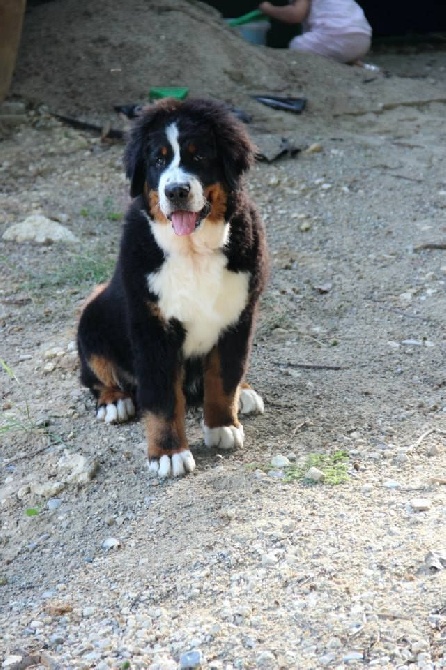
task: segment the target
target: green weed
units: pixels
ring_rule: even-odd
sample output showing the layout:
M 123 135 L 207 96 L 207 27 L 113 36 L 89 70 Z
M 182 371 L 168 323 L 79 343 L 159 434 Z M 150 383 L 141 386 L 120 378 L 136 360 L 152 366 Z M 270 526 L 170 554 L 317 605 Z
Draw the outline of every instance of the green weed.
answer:
M 281 481 L 288 483 L 296 482 L 300 482 L 306 485 L 315 485 L 315 482 L 306 478 L 306 474 L 311 467 L 316 467 L 324 473 L 325 477 L 321 483 L 331 485 L 338 485 L 349 480 L 348 470 L 349 456 L 347 451 L 339 450 L 329 454 L 309 454 L 305 461 L 299 464 L 291 464 L 279 469 L 284 471 L 284 477 Z M 267 473 L 276 468 L 270 464 L 251 463 L 247 466 L 249 470 L 261 470 Z
M 83 207 L 80 211 L 80 215 L 84 218 L 99 222 L 105 219 L 109 221 L 119 221 L 123 219 L 123 213 L 117 210 L 114 202 L 111 197 L 106 197 L 103 202 L 102 206 Z
M 83 285 L 88 285 L 92 286 L 96 284 L 101 283 L 110 278 L 115 264 L 115 259 L 108 256 L 100 255 L 95 256 L 79 255 L 72 255 L 49 272 L 34 274 L 29 277 L 27 287 L 28 291 L 35 293 L 44 289 L 65 288 L 81 287 Z
M 306 484 L 316 484 L 311 480 L 306 479 L 305 475 L 311 467 L 315 467 L 322 471 L 325 475 L 323 483 L 330 485 L 338 485 L 348 481 L 348 463 L 349 459 L 348 452 L 343 450 L 339 450 L 330 454 L 310 454 L 307 458 L 306 462 L 301 466 L 291 465 L 285 469 L 285 481 L 291 482 L 297 480 L 302 481 Z

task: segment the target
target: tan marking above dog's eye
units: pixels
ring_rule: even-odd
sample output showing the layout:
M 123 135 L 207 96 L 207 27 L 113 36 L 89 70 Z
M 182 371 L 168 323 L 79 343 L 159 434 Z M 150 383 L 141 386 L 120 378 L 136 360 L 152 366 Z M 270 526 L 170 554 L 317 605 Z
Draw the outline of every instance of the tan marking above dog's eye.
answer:
M 167 147 L 163 146 L 160 151 L 160 154 L 165 157 L 166 155 L 167 157 L 168 151 Z
M 192 143 L 190 143 L 187 148 L 188 151 L 192 154 L 194 154 L 196 151 L 197 150 L 195 145 Z

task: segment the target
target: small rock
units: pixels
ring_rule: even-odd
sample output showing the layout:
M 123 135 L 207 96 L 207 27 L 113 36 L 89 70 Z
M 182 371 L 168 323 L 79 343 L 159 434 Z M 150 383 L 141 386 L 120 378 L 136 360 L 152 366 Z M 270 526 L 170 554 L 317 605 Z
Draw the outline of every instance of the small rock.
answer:
M 428 499 L 421 498 L 411 499 L 410 504 L 413 510 L 418 512 L 421 511 L 426 511 L 430 509 L 432 504 L 432 502 Z
M 94 615 L 96 611 L 96 608 L 92 606 L 88 606 L 88 607 L 83 608 L 82 613 L 82 617 L 87 618 L 88 618 Z
M 93 479 L 98 469 L 99 463 L 94 459 L 90 460 L 80 454 L 71 454 L 67 452 L 58 460 L 58 467 L 63 471 L 68 471 L 68 473 L 65 477 L 66 482 L 82 485 L 87 483 Z
M 364 657 L 364 656 L 363 652 L 351 651 L 349 652 L 348 652 L 344 655 L 342 660 L 347 663 L 351 661 L 362 661 Z
M 40 657 L 40 662 L 45 668 L 49 668 L 51 670 L 56 670 L 60 667 L 58 662 L 45 651 L 41 650 L 39 655 Z
M 407 451 L 403 450 L 400 449 L 395 456 L 394 460 L 396 464 L 401 464 L 401 465 L 409 462 L 409 458 L 407 454 Z
M 50 498 L 47 502 L 47 508 L 52 511 L 53 511 L 59 508 L 63 501 L 59 498 Z
M 271 651 L 265 651 L 257 656 L 256 661 L 256 667 L 263 668 L 276 668 L 276 660 L 275 656 Z
M 204 661 L 203 654 L 201 650 L 196 649 L 182 654 L 180 658 L 180 669 L 183 670 L 201 667 Z
M 274 456 L 273 456 L 271 460 L 271 465 L 274 467 L 278 468 L 285 467 L 290 465 L 290 460 L 285 456 L 278 454 Z
M 429 551 L 424 560 L 426 567 L 430 570 L 434 571 L 438 571 L 443 570 L 446 566 L 446 550 L 444 551 Z
M 430 646 L 428 641 L 423 639 L 419 639 L 412 642 L 410 649 L 413 654 L 418 654 L 422 652 L 427 650 Z
M 35 483 L 30 485 L 31 490 L 35 495 L 40 496 L 44 498 L 50 498 L 56 496 L 65 488 L 65 483 L 61 481 L 57 481 L 53 482 L 49 481 L 41 484 Z
M 79 243 L 75 235 L 65 227 L 54 221 L 40 214 L 33 214 L 20 223 L 12 225 L 4 231 L 3 238 L 6 241 L 14 241 L 18 243 L 28 242 L 32 242 L 43 245 L 49 245 L 56 242 L 75 243 Z
M 316 153 L 319 153 L 323 151 L 323 146 L 319 143 L 313 143 L 302 152 L 309 155 Z
M 148 665 L 148 670 L 178 670 L 178 663 L 173 660 L 164 656 L 159 658 L 154 657 L 154 661 L 149 667 Z M 110 670 L 108 664 L 106 670 Z
M 318 293 L 322 294 L 326 294 L 330 292 L 333 286 L 332 282 L 327 282 L 323 284 L 316 285 L 313 287 Z
M 305 475 L 305 478 L 316 482 L 322 482 L 325 478 L 325 473 L 318 468 L 317 468 L 313 466 L 309 469 Z
M 386 480 L 383 484 L 384 487 L 390 489 L 397 489 L 401 487 L 401 485 L 398 481 L 394 480 Z
M 320 657 L 319 657 L 318 661 L 322 666 L 326 666 L 331 664 L 336 658 L 336 654 L 332 653 L 329 653 L 325 655 Z
M 439 445 L 433 444 L 426 449 L 426 453 L 428 457 L 433 457 L 438 456 L 441 452 L 441 451 L 438 446 Z
M 270 566 L 275 565 L 278 561 L 277 557 L 273 554 L 269 553 L 270 554 L 263 554 L 262 557 L 262 565 L 266 566 Z
M 10 668 L 19 663 L 23 660 L 21 655 L 12 655 L 6 657 L 2 664 L 2 668 Z
M 106 539 L 105 539 L 102 544 L 101 546 L 102 548 L 107 550 L 114 549 L 121 547 L 121 543 L 119 539 L 111 537 L 110 537 Z

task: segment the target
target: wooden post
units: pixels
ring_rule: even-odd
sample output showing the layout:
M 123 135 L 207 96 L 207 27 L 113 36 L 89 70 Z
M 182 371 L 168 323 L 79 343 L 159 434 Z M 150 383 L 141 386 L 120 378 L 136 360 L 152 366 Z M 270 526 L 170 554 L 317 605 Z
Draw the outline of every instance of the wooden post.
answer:
M 23 20 L 26 4 L 26 0 L 0 0 L 0 103 L 6 96 L 10 86 L 19 47 Z

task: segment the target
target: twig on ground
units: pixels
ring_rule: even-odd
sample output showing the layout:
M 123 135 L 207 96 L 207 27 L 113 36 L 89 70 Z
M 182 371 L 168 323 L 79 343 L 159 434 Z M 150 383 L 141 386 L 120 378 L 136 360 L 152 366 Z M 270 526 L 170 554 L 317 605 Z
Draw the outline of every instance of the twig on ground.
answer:
M 428 242 L 416 246 L 413 250 L 415 251 L 428 250 L 446 250 L 446 242 Z

